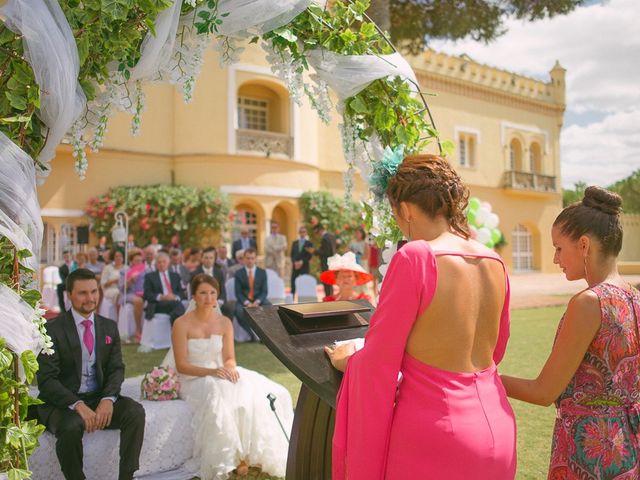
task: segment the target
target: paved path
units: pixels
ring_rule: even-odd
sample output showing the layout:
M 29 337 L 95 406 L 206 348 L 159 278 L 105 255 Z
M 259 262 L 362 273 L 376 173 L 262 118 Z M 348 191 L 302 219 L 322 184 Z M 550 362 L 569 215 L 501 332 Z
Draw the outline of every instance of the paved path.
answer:
M 511 287 L 511 304 L 512 308 L 527 308 L 560 305 L 566 305 L 570 296 L 578 292 L 586 287 L 585 281 L 577 281 L 571 282 L 567 281 L 562 273 L 554 273 L 550 274 L 535 272 L 530 273 L 519 273 L 510 275 Z M 625 280 L 631 284 L 637 286 L 640 282 L 640 275 L 624 275 Z

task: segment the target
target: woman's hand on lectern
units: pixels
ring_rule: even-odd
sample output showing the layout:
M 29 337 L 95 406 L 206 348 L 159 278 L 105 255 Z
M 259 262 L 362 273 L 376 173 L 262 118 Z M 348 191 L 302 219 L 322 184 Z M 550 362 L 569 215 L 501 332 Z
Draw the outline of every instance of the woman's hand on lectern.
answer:
M 330 346 L 324 346 L 325 352 L 328 356 L 333 366 L 339 371 L 344 372 L 346 368 L 349 359 L 356 351 L 356 346 L 355 342 L 349 342 L 336 347 Z

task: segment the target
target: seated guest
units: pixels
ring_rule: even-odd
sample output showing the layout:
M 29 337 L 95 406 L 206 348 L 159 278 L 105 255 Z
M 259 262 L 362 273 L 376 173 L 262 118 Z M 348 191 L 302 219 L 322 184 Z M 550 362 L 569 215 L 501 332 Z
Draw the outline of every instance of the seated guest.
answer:
M 101 261 L 105 263 L 108 263 L 104 257 L 104 253 L 109 251 L 109 249 L 107 245 L 107 238 L 106 236 L 102 236 L 99 238 L 99 242 L 96 248 L 98 252 L 99 256 L 99 261 Z
M 175 319 L 186 312 L 181 301 L 187 297 L 182 289 L 179 275 L 173 272 L 168 271 L 169 265 L 169 256 L 165 251 L 161 251 L 157 254 L 156 263 L 156 271 L 145 274 L 144 285 L 144 293 L 143 297 L 147 304 L 145 314 L 145 318 L 149 320 L 157 313 L 162 313 L 169 314 L 172 324 Z
M 124 273 L 124 268 L 121 274 L 119 288 L 121 290 L 125 289 L 126 293 L 124 302 L 133 305 L 134 318 L 136 327 L 135 334 L 135 339 L 139 342 L 142 332 L 142 320 L 144 309 L 144 299 L 143 301 L 145 271 L 141 251 L 135 250 L 129 254 L 129 261 L 130 267 Z
M 147 246 L 154 249 L 157 254 L 163 247 L 159 242 L 159 240 L 157 236 L 153 235 L 154 236 L 151 236 L 150 244 Z
M 177 273 L 180 277 L 183 290 L 187 290 L 186 289 L 190 282 L 192 274 L 188 269 L 183 263 L 183 259 L 182 252 L 179 248 L 172 248 L 170 252 L 170 266 L 169 270 Z
M 299 229 L 299 238 L 293 242 L 290 255 L 292 267 L 291 274 L 291 291 L 292 295 L 295 295 L 295 281 L 298 276 L 308 274 L 310 270 L 310 261 L 312 257 L 314 249 L 313 245 L 309 240 L 307 236 L 307 231 L 306 227 L 302 226 Z
M 145 274 L 150 272 L 155 271 L 156 267 L 155 266 L 156 250 L 151 246 L 147 246 L 144 250 L 144 260 Z
M 224 276 L 221 268 L 216 263 L 216 251 L 215 247 L 208 247 L 202 251 L 201 264 L 192 274 L 191 278 L 193 278 L 199 274 L 204 273 L 216 279 L 220 286 L 219 290 L 218 299 L 219 306 L 220 305 L 224 304 L 226 300 L 226 291 L 224 283 Z
M 198 248 L 191 248 L 186 250 L 185 249 L 184 261 L 183 259 L 185 265 L 190 272 L 194 272 L 200 265 L 201 261 L 202 250 Z
M 217 258 L 216 262 L 220 267 L 222 269 L 225 279 L 228 278 L 228 269 L 232 266 L 237 263 L 234 259 L 228 257 L 228 251 L 226 245 L 222 244 L 216 248 Z
M 244 250 L 238 250 L 235 254 L 235 263 L 227 269 L 227 279 L 231 278 L 235 278 L 235 273 L 244 267 Z
M 249 334 L 253 341 L 259 340 L 251 328 L 244 307 L 253 307 L 270 304 L 267 299 L 268 291 L 266 270 L 256 266 L 257 251 L 253 248 L 249 248 L 244 251 L 244 268 L 239 269 L 235 275 L 235 290 L 237 302 L 235 309 L 235 315 L 241 327 Z
M 37 406 L 38 421 L 57 437 L 56 451 L 62 472 L 67 480 L 80 480 L 86 478 L 83 469 L 83 434 L 105 429 L 120 429 L 120 462 L 118 479 L 123 480 L 133 479 L 134 473 L 139 467 L 139 458 L 144 435 L 145 415 L 143 407 L 132 399 L 120 395 L 121 386 L 124 380 L 124 372 L 117 323 L 95 314 L 98 298 L 98 284 L 93 273 L 86 269 L 71 272 L 67 279 L 67 291 L 71 304 L 71 309 L 53 320 L 46 323 L 47 334 L 52 338 L 54 354 L 42 354 L 38 356 L 39 369 L 37 373 L 39 397 L 44 403 Z
M 76 269 L 83 269 L 87 268 L 87 254 L 84 252 L 77 252 L 75 256 L 76 265 Z
M 63 252 L 63 257 L 64 263 L 59 268 L 59 274 L 61 281 L 61 283 L 57 285 L 57 294 L 59 303 L 60 311 L 66 311 L 64 297 L 65 285 L 66 279 L 70 273 L 74 271 L 77 267 L 76 263 L 73 259 L 71 252 L 68 249 Z
M 103 263 L 99 261 L 99 257 L 97 249 L 94 246 L 87 251 L 88 261 L 86 265 L 86 268 L 93 272 L 96 276 L 96 279 L 99 283 L 100 279 L 100 276 L 104 267 Z
M 358 300 L 362 299 L 370 301 L 370 297 L 364 293 L 360 293 L 355 290 L 355 286 L 363 285 L 373 280 L 373 276 L 369 273 L 365 271 L 363 267 L 357 263 L 356 256 L 353 252 L 348 252 L 343 255 L 337 254 L 328 258 L 328 270 L 321 273 L 320 280 L 325 284 L 338 286 L 338 292 L 324 297 L 322 301 Z
M 113 304 L 117 306 L 121 290 L 119 289 L 120 274 L 124 264 L 124 257 L 122 252 L 118 250 L 115 250 L 110 253 L 114 261 L 107 265 L 106 265 L 103 270 L 100 283 L 103 291 L 103 298 L 110 300 Z

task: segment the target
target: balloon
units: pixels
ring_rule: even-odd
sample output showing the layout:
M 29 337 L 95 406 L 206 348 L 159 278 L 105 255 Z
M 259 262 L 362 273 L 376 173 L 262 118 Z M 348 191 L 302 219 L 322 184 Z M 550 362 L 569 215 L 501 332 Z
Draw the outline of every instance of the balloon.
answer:
M 396 252 L 396 249 L 394 245 L 392 248 L 386 248 L 382 253 L 382 258 L 384 263 L 387 264 L 389 263 Z
M 494 213 L 490 213 L 485 223 L 485 224 L 489 229 L 493 229 L 497 227 L 499 223 L 499 216 Z
M 483 226 L 485 223 L 490 214 L 490 212 L 483 207 L 481 207 L 477 210 L 476 215 L 476 225 L 481 226 Z
M 478 229 L 476 240 L 481 243 L 485 244 L 491 240 L 491 234 L 490 230 L 485 227 L 481 227 L 483 228 Z
M 501 240 L 502 236 L 502 235 L 499 229 L 495 228 L 491 230 L 491 240 L 496 244 Z
M 467 219 L 469 224 L 473 226 L 474 225 L 476 225 L 477 221 L 477 212 L 474 210 L 469 210 L 467 213 Z
M 493 211 L 492 210 L 491 204 L 488 202 L 484 201 L 482 202 L 481 203 L 481 207 L 486 209 L 489 212 Z
M 468 207 L 470 211 L 474 211 L 478 209 L 479 208 L 481 204 L 480 200 L 476 197 L 470 197 L 469 201 L 469 205 Z
M 489 241 L 485 243 L 485 246 L 489 248 L 494 248 L 495 244 L 494 243 L 490 238 Z

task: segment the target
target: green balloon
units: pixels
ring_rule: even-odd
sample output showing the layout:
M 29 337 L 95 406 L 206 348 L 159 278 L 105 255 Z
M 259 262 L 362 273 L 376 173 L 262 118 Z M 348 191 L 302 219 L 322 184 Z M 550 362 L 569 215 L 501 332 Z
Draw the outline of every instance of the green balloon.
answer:
M 493 248 L 495 244 L 491 239 L 489 240 L 485 243 L 485 246 L 489 248 Z
M 469 202 L 469 210 L 471 211 L 475 211 L 479 208 L 481 204 L 480 200 L 476 197 L 470 197 Z
M 467 218 L 470 225 L 476 226 L 476 211 L 474 210 L 469 210 L 467 213 Z
M 501 240 L 502 235 L 499 229 L 495 228 L 491 230 L 491 239 L 495 245 L 496 244 Z

